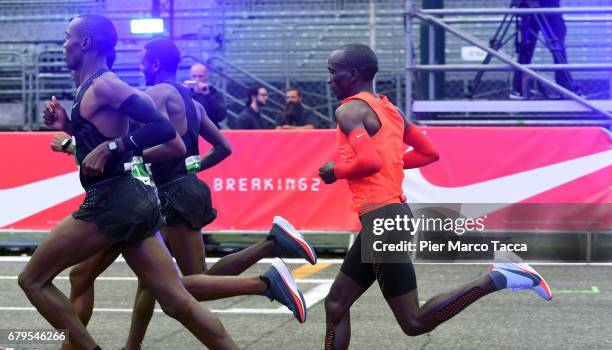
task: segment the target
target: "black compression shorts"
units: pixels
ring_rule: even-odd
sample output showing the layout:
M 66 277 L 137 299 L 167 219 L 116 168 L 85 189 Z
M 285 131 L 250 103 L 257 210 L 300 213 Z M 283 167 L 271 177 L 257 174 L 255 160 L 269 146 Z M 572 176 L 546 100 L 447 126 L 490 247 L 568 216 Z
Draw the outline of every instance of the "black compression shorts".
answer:
M 372 236 L 373 221 L 376 219 L 395 218 L 396 215 L 407 215 L 413 217 L 407 204 L 401 203 L 396 204 L 390 204 L 366 213 L 360 216 L 360 220 L 362 224 L 362 228 L 352 247 L 348 251 L 341 267 L 341 271 L 365 289 L 369 288 L 373 282 L 377 280 L 381 289 L 383 296 L 387 299 L 402 295 L 416 289 L 417 285 L 416 277 L 414 268 L 407 254 L 400 262 L 385 262 L 381 263 L 373 262 L 367 262 L 369 259 L 362 259 L 362 255 L 368 250 L 362 248 L 364 235 Z
M 153 236 L 164 223 L 159 210 L 158 201 L 154 189 L 131 176 L 126 174 L 96 183 L 86 188 L 86 197 L 79 209 L 71 215 L 76 219 L 94 222 L 101 233 L 123 242 L 138 244 L 147 238 Z

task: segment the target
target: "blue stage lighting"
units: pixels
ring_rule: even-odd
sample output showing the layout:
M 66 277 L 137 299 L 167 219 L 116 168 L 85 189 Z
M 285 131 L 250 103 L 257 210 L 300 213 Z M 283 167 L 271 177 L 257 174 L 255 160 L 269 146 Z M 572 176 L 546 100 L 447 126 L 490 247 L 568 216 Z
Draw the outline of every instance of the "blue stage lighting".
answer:
M 163 33 L 164 29 L 164 24 L 162 18 L 148 18 L 144 19 L 134 19 L 130 21 L 131 34 L 159 33 Z

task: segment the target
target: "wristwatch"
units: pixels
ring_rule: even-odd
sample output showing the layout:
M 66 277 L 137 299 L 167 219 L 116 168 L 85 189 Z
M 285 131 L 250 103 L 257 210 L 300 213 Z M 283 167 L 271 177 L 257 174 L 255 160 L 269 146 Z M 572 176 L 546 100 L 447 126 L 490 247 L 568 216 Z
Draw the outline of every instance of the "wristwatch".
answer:
M 61 143 L 61 147 L 62 151 L 66 153 L 70 153 L 68 150 L 68 146 L 69 148 L 72 142 L 72 138 L 65 138 Z
M 118 146 L 117 141 L 113 140 L 112 140 L 107 143 L 108 150 L 109 150 L 112 155 L 116 154 L 118 150 Z

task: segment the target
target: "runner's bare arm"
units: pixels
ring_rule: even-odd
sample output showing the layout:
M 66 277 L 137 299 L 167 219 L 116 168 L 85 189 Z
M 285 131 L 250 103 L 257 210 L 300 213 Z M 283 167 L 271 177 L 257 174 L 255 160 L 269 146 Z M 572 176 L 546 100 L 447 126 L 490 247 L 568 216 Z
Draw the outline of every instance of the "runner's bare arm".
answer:
M 106 74 L 95 80 L 92 85 L 93 101 L 96 110 L 107 107 L 112 107 L 127 116 L 144 124 L 141 128 L 115 140 L 118 146 L 116 152 L 121 152 L 144 149 L 167 142 L 176 137 L 176 131 L 169 121 L 157 111 L 152 101 L 142 97 L 139 93 L 117 77 L 111 74 Z M 81 164 L 81 170 L 85 176 L 98 176 L 103 173 L 105 164 L 111 155 L 108 145 L 109 141 L 100 144 L 87 155 Z
M 207 141 L 213 147 L 207 153 L 200 158 L 200 171 L 210 168 L 219 163 L 226 158 L 232 153 L 231 147 L 229 143 L 216 126 L 208 117 L 204 107 L 198 102 L 194 101 L 199 118 L 199 135 Z
M 160 113 L 151 102 L 141 96 L 131 87 L 117 77 L 112 75 L 105 75 L 100 78 L 95 80 L 92 86 L 94 96 L 98 109 L 107 106 L 117 109 L 124 114 L 137 121 L 144 123 L 143 127 L 117 140 L 120 152 L 127 150 L 142 149 L 152 147 L 169 141 L 176 137 L 176 132 L 170 121 Z
M 179 157 L 185 154 L 186 148 L 180 136 L 176 132 L 176 136 L 171 140 L 165 143 L 146 149 L 143 153 L 143 160 L 148 163 L 152 163 L 159 162 Z M 165 118 L 169 119 L 169 114 L 167 108 L 167 95 L 163 93 L 158 87 L 153 86 L 146 90 L 147 97 L 154 103 L 157 109 Z

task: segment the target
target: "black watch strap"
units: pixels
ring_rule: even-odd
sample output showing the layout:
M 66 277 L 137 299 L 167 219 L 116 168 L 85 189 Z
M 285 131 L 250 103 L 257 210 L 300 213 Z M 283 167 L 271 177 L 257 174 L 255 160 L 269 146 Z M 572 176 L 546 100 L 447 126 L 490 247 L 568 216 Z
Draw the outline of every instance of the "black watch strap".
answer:
M 72 138 L 68 138 L 64 140 L 63 140 L 61 144 L 61 148 L 63 152 L 67 152 L 68 154 L 68 148 L 72 143 Z
M 107 147 L 111 153 L 112 154 L 114 155 L 118 153 L 118 142 L 115 140 L 111 140 L 107 143 Z

